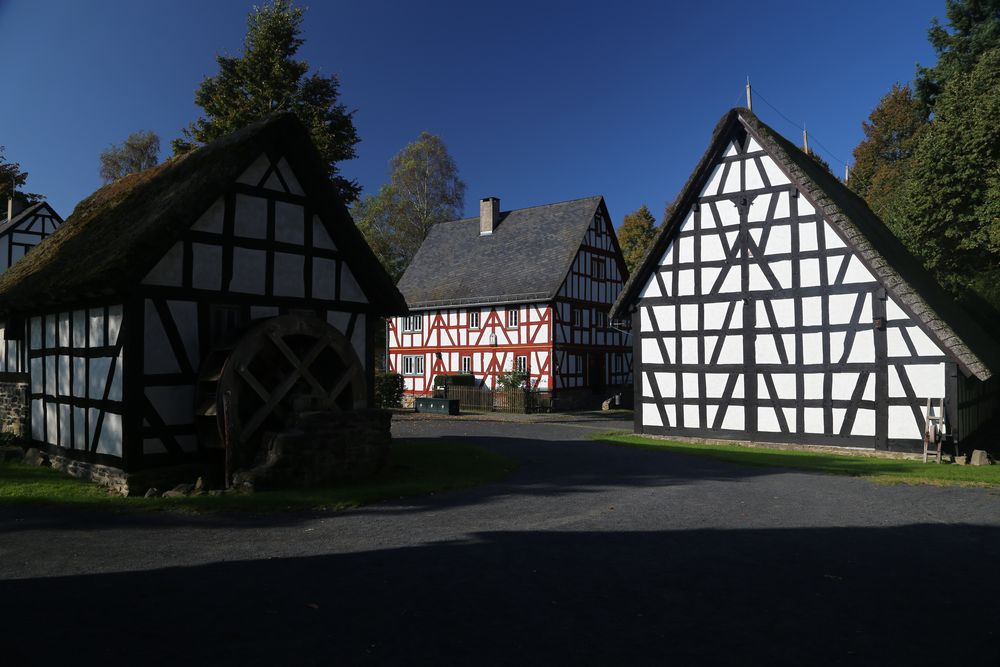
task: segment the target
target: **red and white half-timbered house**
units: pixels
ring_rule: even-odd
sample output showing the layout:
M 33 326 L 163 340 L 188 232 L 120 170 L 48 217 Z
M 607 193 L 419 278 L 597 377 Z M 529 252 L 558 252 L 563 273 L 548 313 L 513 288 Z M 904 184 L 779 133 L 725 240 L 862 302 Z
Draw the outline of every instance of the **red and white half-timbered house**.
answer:
M 599 196 L 501 213 L 496 197 L 481 200 L 479 217 L 441 223 L 433 228 L 398 285 L 410 308 L 410 315 L 388 321 L 388 368 L 403 375 L 408 395 L 431 394 L 435 375 L 462 373 L 473 374 L 480 383 L 493 387 L 499 376 L 516 370 L 528 374 L 532 388 L 551 393 L 556 406 L 570 406 L 631 383 L 631 351 L 628 333 L 612 325 L 608 313 L 628 276 L 605 201 Z

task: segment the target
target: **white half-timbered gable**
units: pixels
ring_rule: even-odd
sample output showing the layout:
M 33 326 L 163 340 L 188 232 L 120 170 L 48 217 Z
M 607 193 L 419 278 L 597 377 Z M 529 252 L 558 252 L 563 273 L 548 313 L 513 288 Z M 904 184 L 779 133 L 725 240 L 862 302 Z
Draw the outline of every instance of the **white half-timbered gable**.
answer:
M 928 399 L 944 405 L 953 438 L 969 437 L 978 425 L 963 413 L 984 400 L 995 400 L 995 391 L 985 384 L 973 399 L 960 400 L 958 386 L 981 385 L 992 373 L 956 331 L 971 332 L 968 341 L 983 337 L 973 322 L 950 313 L 947 320 L 927 303 L 949 305 L 939 287 L 927 287 L 928 277 L 864 204 L 821 166 L 742 109 L 724 117 L 708 152 L 679 198 L 653 249 L 615 307 L 620 316 L 632 312 L 636 363 L 636 429 L 641 432 L 906 450 L 921 446 Z M 919 280 L 923 291 L 918 293 L 905 279 Z
M 389 367 L 403 375 L 407 393 L 416 394 L 431 393 L 436 375 L 471 372 L 484 385 L 493 387 L 499 376 L 517 369 L 528 374 L 532 388 L 569 398 L 573 390 L 591 394 L 631 382 L 631 353 L 627 333 L 613 326 L 608 313 L 627 275 L 608 212 L 601 196 L 500 213 L 498 199 L 483 199 L 480 217 L 443 223 L 434 227 L 399 284 L 410 308 L 411 316 L 391 319 L 388 325 Z
M 0 275 L 0 304 L 10 322 L 23 322 L 27 344 L 31 439 L 52 453 L 129 470 L 158 465 L 217 459 L 222 379 L 235 376 L 248 392 L 231 417 L 256 438 L 275 413 L 307 396 L 342 409 L 365 407 L 371 400 L 373 323 L 384 315 L 405 312 L 405 302 L 373 256 L 332 187 L 305 129 L 289 114 L 263 121 L 178 159 L 110 184 L 79 205 L 69 223 L 34 250 L 33 260 Z M 258 356 L 227 361 L 247 349 L 251 338 Z

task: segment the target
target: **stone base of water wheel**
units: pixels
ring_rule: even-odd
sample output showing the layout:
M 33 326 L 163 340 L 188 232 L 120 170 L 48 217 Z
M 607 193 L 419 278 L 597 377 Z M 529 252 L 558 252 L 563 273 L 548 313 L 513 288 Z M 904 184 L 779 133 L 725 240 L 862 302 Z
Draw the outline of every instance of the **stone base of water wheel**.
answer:
M 353 412 L 310 412 L 301 414 L 293 427 L 270 438 L 253 467 L 235 472 L 232 486 L 241 491 L 321 487 L 373 476 L 388 464 L 391 444 L 391 413 L 381 410 L 362 410 Z

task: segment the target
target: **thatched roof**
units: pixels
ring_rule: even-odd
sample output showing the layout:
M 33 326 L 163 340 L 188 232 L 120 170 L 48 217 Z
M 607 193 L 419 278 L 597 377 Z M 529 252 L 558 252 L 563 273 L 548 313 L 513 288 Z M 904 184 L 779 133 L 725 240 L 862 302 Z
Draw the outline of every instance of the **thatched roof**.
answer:
M 480 219 L 476 217 L 435 224 L 397 285 L 412 309 L 465 305 L 476 305 L 548 301 L 555 297 L 566 277 L 596 213 L 601 210 L 608 216 L 602 197 L 595 196 L 564 202 L 501 212 L 494 233 L 480 236 Z
M 1000 342 L 976 322 L 953 297 L 944 290 L 921 264 L 870 209 L 864 201 L 816 161 L 747 110 L 737 108 L 726 113 L 716 127 L 709 147 L 671 207 L 658 235 L 616 302 L 613 311 L 615 317 L 626 317 L 645 283 L 682 222 L 686 212 L 695 201 L 709 176 L 713 164 L 727 147 L 733 134 L 741 128 L 750 134 L 768 153 L 791 181 L 840 232 L 881 284 L 899 301 L 903 308 L 926 327 L 942 347 L 966 372 L 984 380 L 1000 370 Z
M 405 303 L 354 224 L 347 209 L 328 180 L 325 167 L 304 126 L 290 112 L 269 117 L 189 153 L 106 185 L 79 203 L 59 229 L 34 248 L 29 257 L 0 275 L 0 312 L 34 312 L 60 307 L 71 307 L 80 300 L 121 298 L 137 287 L 144 276 L 194 222 L 263 152 L 285 156 L 339 249 L 345 256 L 371 303 L 382 314 L 405 313 Z

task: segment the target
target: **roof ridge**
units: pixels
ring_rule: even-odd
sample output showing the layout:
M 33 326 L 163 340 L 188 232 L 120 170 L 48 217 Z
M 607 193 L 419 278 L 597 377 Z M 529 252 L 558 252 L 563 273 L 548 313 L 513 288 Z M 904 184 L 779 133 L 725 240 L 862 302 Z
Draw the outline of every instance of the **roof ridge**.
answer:
M 541 204 L 505 210 L 500 210 L 500 214 L 509 213 L 566 204 L 578 202 L 593 199 L 602 199 L 604 195 L 592 195 L 590 196 L 563 200 L 546 204 Z M 479 220 L 478 216 L 470 216 L 461 218 L 443 221 L 435 224 L 443 224 L 468 221 L 473 220 Z

